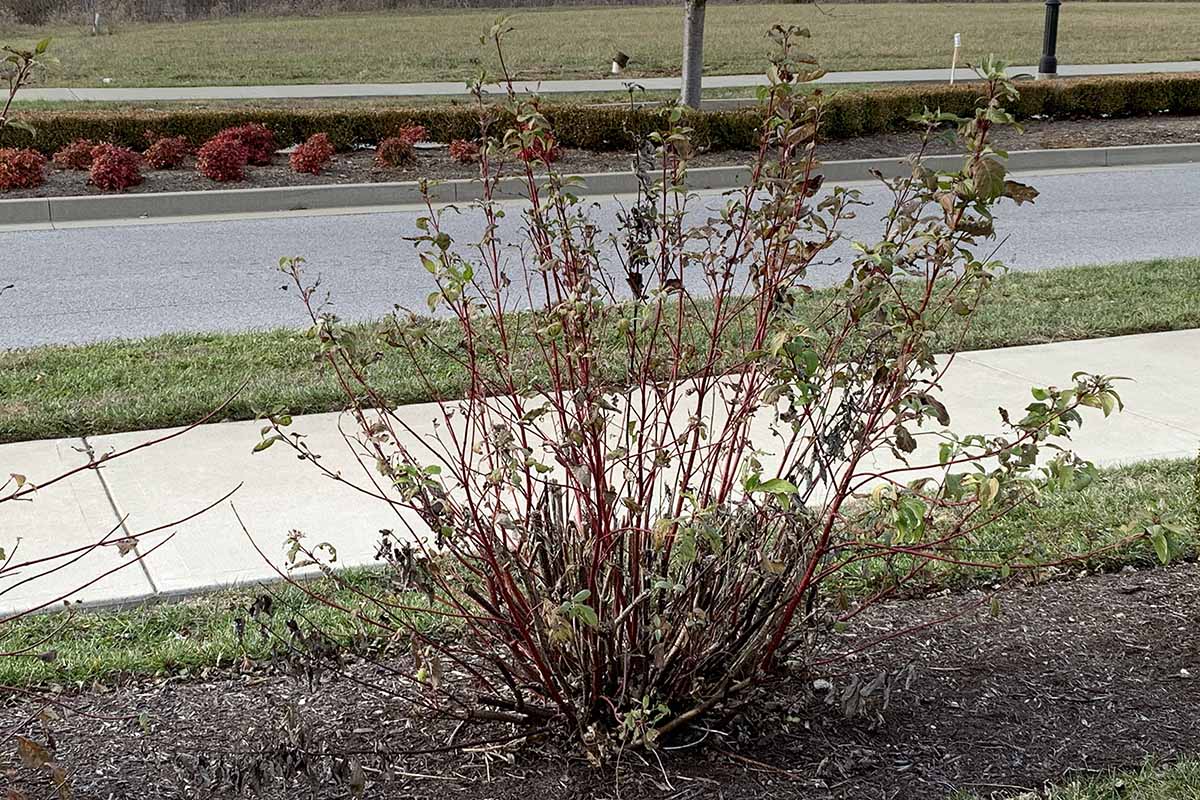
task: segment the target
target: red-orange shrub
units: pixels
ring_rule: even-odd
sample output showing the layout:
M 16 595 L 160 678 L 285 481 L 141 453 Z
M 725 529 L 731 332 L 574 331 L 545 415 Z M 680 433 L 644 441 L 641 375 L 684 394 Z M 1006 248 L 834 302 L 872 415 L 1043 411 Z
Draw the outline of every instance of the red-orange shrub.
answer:
M 96 143 L 88 139 L 76 139 L 56 152 L 53 156 L 52 161 L 56 168 L 81 171 L 90 169 L 92 161 L 92 151 L 96 147 Z
M 46 160 L 42 154 L 32 149 L 0 148 L 0 191 L 35 188 L 45 182 L 44 171 Z
M 153 169 L 174 169 L 180 166 L 191 151 L 191 147 L 186 137 L 179 136 L 175 137 L 163 137 L 155 139 L 145 151 L 144 156 L 146 163 Z
M 240 143 L 247 149 L 247 163 L 254 165 L 269 165 L 278 147 L 272 130 L 261 123 L 249 123 L 243 125 L 222 130 L 215 138 L 227 138 Z
M 105 191 L 122 191 L 132 186 L 142 183 L 143 179 L 140 171 L 141 156 L 132 150 L 109 144 L 100 144 L 93 149 L 91 165 L 88 182 Z
M 399 128 L 397 132 L 396 137 L 412 145 L 425 140 L 427 136 L 427 128 L 423 125 L 407 125 Z
M 462 163 L 471 163 L 479 160 L 480 154 L 480 149 L 478 143 L 463 139 L 454 139 L 449 146 L 449 156 L 455 161 Z
M 245 177 L 245 170 L 249 155 L 247 147 L 235 138 L 218 135 L 201 146 L 197 154 L 196 166 L 199 173 L 212 180 L 221 182 L 242 181 Z
M 293 170 L 300 173 L 320 174 L 321 170 L 334 154 L 334 148 L 327 134 L 323 133 L 316 133 L 295 149 L 290 158 L 290 163 Z
M 376 152 L 375 161 L 376 165 L 383 168 L 394 168 L 414 165 L 416 161 L 416 154 L 412 143 L 403 137 L 391 137 L 380 142 Z

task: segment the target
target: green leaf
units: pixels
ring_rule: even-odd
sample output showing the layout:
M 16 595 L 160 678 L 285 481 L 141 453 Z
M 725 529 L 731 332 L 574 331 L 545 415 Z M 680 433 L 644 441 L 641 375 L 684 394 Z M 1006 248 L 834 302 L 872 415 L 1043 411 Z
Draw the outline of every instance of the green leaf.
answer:
M 1164 565 L 1168 564 L 1170 559 L 1170 551 L 1169 542 L 1163 530 L 1158 525 L 1154 525 L 1148 531 L 1148 535 L 1159 561 Z
M 590 627 L 594 628 L 598 628 L 598 615 L 590 606 L 579 604 L 575 604 L 571 610 L 571 614 Z
M 789 481 L 779 478 L 773 478 L 758 483 L 750 492 L 755 493 L 762 493 L 769 494 L 776 498 L 785 509 L 790 508 L 791 497 L 798 492 L 797 487 Z
M 788 495 L 795 494 L 798 490 L 796 486 L 789 481 L 779 478 L 772 478 L 757 484 L 754 491 L 777 495 Z
M 265 450 L 270 447 L 276 442 L 282 440 L 283 437 L 279 435 L 275 435 L 266 438 L 261 441 L 253 448 L 252 452 L 257 453 Z

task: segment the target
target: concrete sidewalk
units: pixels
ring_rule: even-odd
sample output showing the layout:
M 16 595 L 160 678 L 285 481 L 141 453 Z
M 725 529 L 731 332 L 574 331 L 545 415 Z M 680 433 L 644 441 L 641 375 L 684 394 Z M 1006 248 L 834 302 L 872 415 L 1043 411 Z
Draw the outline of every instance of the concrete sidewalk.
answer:
M 305 531 L 309 545 L 327 541 L 335 546 L 340 566 L 371 564 L 380 529 L 405 530 L 406 513 L 322 475 L 283 444 L 252 455 L 262 423 L 251 421 L 206 425 L 180 437 L 82 473 L 34 495 L 32 501 L 0 505 L 0 545 L 10 550 L 20 536 L 19 561 L 92 544 L 113 528 L 135 533 L 174 521 L 211 503 L 242 483 L 232 500 L 174 528 L 174 537 L 138 564 L 109 545 L 45 578 L 16 586 L 22 575 L 0 582 L 0 612 L 29 608 L 59 596 L 124 563 L 131 564 L 82 590 L 71 599 L 87 604 L 110 605 L 188 594 L 225 586 L 272 579 L 277 576 L 247 538 L 229 506 L 232 502 L 262 551 L 282 566 L 284 541 L 291 529 Z M 1031 385 L 1066 385 L 1075 370 L 1130 377 L 1120 388 L 1128 410 L 1107 420 L 1089 413 L 1074 445 L 1079 453 L 1103 465 L 1195 456 L 1200 438 L 1200 330 L 1193 330 L 962 353 L 948 373 L 943 398 L 957 433 L 998 433 L 998 405 L 1017 412 L 1029 403 Z M 21 473 L 35 483 L 87 462 L 89 448 L 98 455 L 156 438 L 151 431 L 106 436 L 0 445 L 0 473 Z M 355 434 L 354 424 L 335 413 L 297 417 L 291 430 L 301 433 L 326 468 L 368 484 L 373 463 L 360 464 L 338 429 Z M 429 404 L 404 407 L 401 415 L 413 427 L 416 445 L 432 436 L 438 408 Z M 138 544 L 142 553 L 164 539 L 156 534 Z
M 464 81 L 442 82 L 343 84 L 318 84 L 141 88 L 32 88 L 21 91 L 21 100 L 151 102 L 185 100 L 247 100 L 462 96 L 468 93 Z M 635 83 L 649 90 L 679 91 L 679 77 L 630 77 L 616 78 L 531 81 L 520 81 L 515 84 L 518 91 L 545 94 L 625 92 L 628 84 Z M 891 83 L 948 82 L 949 69 L 928 69 L 830 72 L 814 83 L 825 85 Z M 1200 72 L 1200 61 L 1086 65 L 1059 65 L 1060 77 Z M 766 83 L 764 74 L 707 76 L 703 80 L 704 89 L 752 88 Z M 1016 66 L 1009 69 L 1010 75 L 1036 74 L 1036 66 Z M 960 69 L 956 75 L 961 82 L 973 78 L 971 70 Z M 501 87 L 493 84 L 486 89 L 491 93 L 503 93 Z

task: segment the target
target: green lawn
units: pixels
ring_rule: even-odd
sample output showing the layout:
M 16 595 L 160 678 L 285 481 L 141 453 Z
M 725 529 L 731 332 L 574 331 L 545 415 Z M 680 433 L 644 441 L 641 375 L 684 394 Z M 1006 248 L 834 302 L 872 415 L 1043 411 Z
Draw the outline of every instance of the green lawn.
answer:
M 392 13 L 332 14 L 321 17 L 234 18 L 201 22 L 118 26 L 113 36 L 87 37 L 82 25 L 54 26 L 39 30 L 0 31 L 0 39 L 53 35 L 63 67 L 49 79 L 55 85 L 94 86 L 107 76 L 116 86 L 463 80 L 474 74 L 476 62 L 492 68 L 494 56 L 479 49 L 478 38 L 502 12 L 494 10 L 405 10 Z M 812 49 L 827 69 L 842 70 L 948 66 L 954 32 L 962 33 L 965 59 L 977 59 L 991 51 L 1020 64 L 1035 64 L 1041 48 L 1043 4 L 1015 3 L 768 5 L 721 4 L 707 9 L 705 68 L 713 74 L 763 71 L 769 49 L 763 33 L 774 23 L 805 25 L 813 31 Z M 615 48 L 633 56 L 629 76 L 678 74 L 681 48 L 681 12 L 677 6 L 524 10 L 512 16 L 516 30 L 510 37 L 509 62 L 521 78 L 604 77 Z M 1063 10 L 1058 53 L 1063 64 L 1200 59 L 1200 2 L 1136 3 L 1072 3 Z
M 341 410 L 343 398 L 331 379 L 312 363 L 312 342 L 293 329 L 241 334 L 178 334 L 142 340 L 0 352 L 0 442 L 167 427 L 197 420 L 226 400 L 244 380 L 248 382 L 226 411 L 226 419 L 252 419 L 258 412 L 286 406 L 293 414 Z M 1006 275 L 996 282 L 991 299 L 982 306 L 965 344 L 971 349 L 1200 327 L 1200 259 L 1177 259 Z M 401 352 L 392 349 L 374 368 L 375 383 L 395 405 L 429 400 L 431 395 Z M 425 364 L 441 396 L 453 396 L 460 388 L 462 375 L 449 364 Z M 451 342 L 456 332 L 442 325 L 441 335 Z M 820 291 L 810 302 L 823 302 Z
M 1077 781 L 1053 789 L 1046 800 L 1200 800 L 1200 761 L 1189 760 L 1167 767 L 1147 766 L 1140 771 L 1121 773 L 1110 777 L 1084 782 Z
M 1012 794 L 1010 800 L 1200 800 L 1200 760 L 1193 759 L 1166 766 L 1149 764 L 1138 770 L 1127 771 L 1092 779 L 1071 781 L 1048 789 L 1045 793 Z M 951 800 L 977 800 L 980 795 L 972 794 L 957 794 Z

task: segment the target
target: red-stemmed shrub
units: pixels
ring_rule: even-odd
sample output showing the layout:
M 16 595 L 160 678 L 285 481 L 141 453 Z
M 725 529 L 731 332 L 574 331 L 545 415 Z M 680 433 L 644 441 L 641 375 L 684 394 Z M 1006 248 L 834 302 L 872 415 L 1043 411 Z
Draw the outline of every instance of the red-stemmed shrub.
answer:
M 261 166 L 271 164 L 274 155 L 278 148 L 274 134 L 270 128 L 258 123 L 249 123 L 244 125 L 225 129 L 217 134 L 217 138 L 229 139 L 240 143 L 247 149 L 247 163 Z
M 324 166 L 334 154 L 334 148 L 327 134 L 318 132 L 296 148 L 289 159 L 293 171 L 301 173 L 320 174 Z
M 96 147 L 96 143 L 88 139 L 76 139 L 53 154 L 52 163 L 60 169 L 83 171 L 90 169 L 92 162 L 92 151 Z
M 416 162 L 416 153 L 412 143 L 404 138 L 398 136 L 388 138 L 379 143 L 374 161 L 379 168 L 393 168 L 413 166 Z
M 412 665 L 386 672 L 388 694 L 454 719 L 499 721 L 572 739 L 595 762 L 656 743 L 705 720 L 724 720 L 786 673 L 804 674 L 903 633 L 867 630 L 831 648 L 827 636 L 880 600 L 922 585 L 941 569 L 1038 572 L 1022 543 L 1001 554 L 976 539 L 977 532 L 1042 494 L 1085 486 L 1095 468 L 1063 447 L 1088 406 L 1107 415 L 1121 407 L 1110 377 L 1077 373 L 1060 388 L 1038 387 L 1021 415 L 1002 411 L 991 433 L 955 435 L 941 389 L 956 349 L 998 266 L 977 257 L 994 237 L 993 210 L 1008 201 L 1030 202 L 1037 191 L 1011 180 L 988 135 L 1012 119 L 1002 105 L 1019 97 L 1001 64 L 986 60 L 978 109 L 951 122 L 966 157 L 942 173 L 917 158 L 903 177 L 886 181 L 888 220 L 844 266 L 844 280 L 814 307 L 805 292 L 860 206 L 858 190 L 823 189 L 815 141 L 827 100 L 798 86 L 813 73 L 807 55 L 789 56 L 794 29 L 776 29 L 783 51 L 764 97 L 760 148 L 749 181 L 731 194 L 720 218 L 693 222 L 684 180 L 691 131 L 676 119 L 662 137 L 644 142 L 664 168 L 607 231 L 555 170 L 522 204 L 520 232 L 505 234 L 487 162 L 477 219 L 488 240 L 458 242 L 439 209 L 420 221 L 416 255 L 436 282 L 426 302 L 454 328 L 455 395 L 434 391 L 435 434 L 418 429 L 373 382 L 379 354 L 394 348 L 431 387 L 448 339 L 430 320 L 398 313 L 372 337 L 326 313 L 294 259 L 280 263 L 299 290 L 329 373 L 337 376 L 361 433 L 350 445 L 371 477 L 361 481 L 325 465 L 282 416 L 266 428 L 260 449 L 281 442 L 326 474 L 405 512 L 378 549 L 392 577 L 386 593 L 359 592 L 365 620 L 412 643 Z M 505 132 L 509 152 L 531 151 L 522 172 L 534 184 L 535 160 L 549 160 L 555 144 L 544 118 L 513 92 L 509 107 L 524 127 Z M 931 110 L 920 117 L 926 143 L 941 135 L 945 117 Z M 317 558 L 295 533 L 289 542 L 305 564 Z M 540 294 L 518 315 L 513 300 L 536 285 Z M 596 245 L 610 234 L 620 256 L 610 258 Z M 453 622 L 443 631 L 427 624 L 429 613 Z M 510 258 L 514 245 L 531 258 Z
M 0 191 L 35 188 L 45 182 L 44 170 L 46 162 L 45 156 L 33 149 L 0 148 Z
M 215 181 L 230 182 L 245 180 L 245 167 L 248 161 L 248 151 L 245 145 L 235 138 L 218 135 L 201 146 L 197 153 L 196 166 L 199 173 Z
M 93 149 L 91 166 L 89 174 L 89 182 L 104 191 L 122 191 L 132 186 L 142 183 L 143 179 L 140 171 L 141 163 L 141 156 L 133 150 L 109 144 L 100 144 Z
M 472 163 L 478 161 L 480 156 L 480 149 L 478 144 L 472 141 L 463 139 L 454 139 L 449 146 L 449 155 L 452 160 L 461 163 Z
M 174 169 L 180 166 L 191 151 L 191 146 L 186 137 L 178 136 L 176 137 L 163 137 L 154 139 L 144 153 L 145 162 L 151 169 Z

